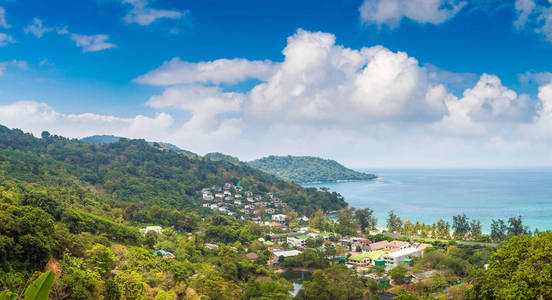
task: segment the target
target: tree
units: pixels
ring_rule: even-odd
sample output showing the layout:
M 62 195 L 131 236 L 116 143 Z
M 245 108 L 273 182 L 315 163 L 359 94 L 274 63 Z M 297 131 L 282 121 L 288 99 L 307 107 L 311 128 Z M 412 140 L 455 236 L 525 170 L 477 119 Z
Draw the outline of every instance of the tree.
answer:
M 494 242 L 499 242 L 505 239 L 507 230 L 507 226 L 505 224 L 504 220 L 500 219 L 494 220 L 493 218 L 491 225 L 491 240 L 496 241 Z
M 464 239 L 466 235 L 470 230 L 470 225 L 467 216 L 465 214 L 461 215 L 453 216 L 453 223 L 452 227 L 454 230 L 454 235 L 455 239 Z
M 302 288 L 298 294 L 298 298 L 301 299 L 334 300 L 357 299 L 362 297 L 365 288 L 363 280 L 356 276 L 353 272 L 343 265 L 334 265 L 327 269 L 323 270 L 319 270 L 313 273 L 312 280 L 304 282 Z
M 61 264 L 62 269 L 61 276 L 57 282 L 56 280 L 56 292 L 59 298 L 65 298 L 81 300 L 96 299 L 98 298 L 98 289 L 101 281 L 101 277 L 99 273 L 86 267 L 86 266 L 81 258 L 71 257 L 66 254 Z M 61 297 L 61 295 L 66 295 L 65 297 Z
M 103 277 L 107 275 L 114 269 L 118 259 L 112 251 L 108 248 L 100 244 L 96 244 L 88 253 L 88 257 L 87 261 L 89 265 L 93 268 L 95 268 L 98 273 Z
M 363 208 L 365 209 L 359 209 L 355 211 L 355 217 L 359 224 L 362 232 L 366 233 L 374 229 L 377 223 L 377 219 L 373 215 L 373 210 L 368 208 Z
M 523 225 L 521 216 L 517 216 L 519 217 L 513 217 L 509 218 L 508 223 L 509 227 L 508 225 L 507 231 L 508 229 L 508 235 L 513 236 L 526 235 L 529 231 L 527 227 Z
M 444 239 L 450 239 L 450 224 L 441 219 L 437 222 L 435 232 L 436 230 L 436 237 Z
M 552 232 L 547 231 L 535 236 L 526 236 L 528 235 L 515 236 L 510 239 L 491 256 L 487 273 L 480 273 L 473 289 L 482 294 L 489 293 L 496 299 L 552 299 L 552 278 L 550 275 L 552 272 L 552 251 Z
M 48 131 L 44 131 L 41 133 L 41 137 L 44 139 L 48 139 L 51 135 Z
M 399 216 L 395 214 L 393 210 L 390 210 L 388 213 L 387 224 L 387 229 L 391 232 L 396 232 L 401 229 L 403 223 Z
M 141 299 L 145 294 L 146 283 L 142 281 L 142 277 L 139 272 L 133 271 L 128 272 L 121 272 L 115 276 L 115 282 L 120 288 L 123 299 L 128 300 Z
M 390 276 L 394 283 L 398 284 L 402 284 L 406 282 L 406 273 L 407 271 L 403 266 L 399 265 L 395 267 L 388 271 L 388 275 Z
M 287 215 L 286 218 L 287 223 L 290 228 L 294 228 L 297 227 L 297 219 L 298 215 L 295 211 L 291 210 L 290 210 Z
M 119 288 L 116 282 L 112 280 L 107 280 L 105 283 L 105 287 L 103 293 L 104 299 L 107 300 L 120 300 L 121 298 L 121 293 Z
M 338 233 L 342 234 L 343 235 L 352 235 L 356 233 L 358 226 L 359 225 L 355 222 L 354 215 L 354 208 L 348 207 L 339 211 L 339 216 Z
M 310 220 L 310 226 L 316 229 L 321 229 L 324 223 L 324 214 L 322 210 L 320 209 L 318 209 Z
M 480 221 L 478 220 L 473 219 L 470 224 L 470 234 L 472 238 L 472 239 L 477 240 L 481 237 L 482 231 L 482 227 Z

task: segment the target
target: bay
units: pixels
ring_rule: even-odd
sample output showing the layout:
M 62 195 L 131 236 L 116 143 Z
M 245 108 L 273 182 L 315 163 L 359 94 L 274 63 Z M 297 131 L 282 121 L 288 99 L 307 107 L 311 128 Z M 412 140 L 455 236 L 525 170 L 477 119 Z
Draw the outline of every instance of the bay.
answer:
M 442 218 L 452 223 L 452 216 L 465 213 L 469 218 L 480 219 L 485 232 L 489 232 L 491 220 L 499 218 L 506 219 L 521 215 L 524 223 L 534 230 L 552 229 L 552 169 L 544 169 L 378 169 L 360 170 L 375 174 L 381 179 L 372 181 L 307 184 L 303 185 L 310 187 L 326 187 L 341 194 L 350 205 L 357 208 L 372 208 L 378 220 L 378 225 L 384 226 L 388 211 L 393 210 L 404 220 L 418 221 L 432 224 Z

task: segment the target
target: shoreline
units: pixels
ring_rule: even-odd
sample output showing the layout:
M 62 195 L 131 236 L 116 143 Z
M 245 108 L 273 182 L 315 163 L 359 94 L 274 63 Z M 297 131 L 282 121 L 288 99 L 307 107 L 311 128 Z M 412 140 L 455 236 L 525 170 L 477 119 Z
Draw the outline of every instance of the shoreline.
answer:
M 335 183 L 342 183 L 353 182 L 368 181 L 372 181 L 381 180 L 384 178 L 376 177 L 375 178 L 367 179 L 340 179 L 328 181 L 322 181 L 302 182 L 296 182 L 296 184 L 303 185 L 316 184 Z

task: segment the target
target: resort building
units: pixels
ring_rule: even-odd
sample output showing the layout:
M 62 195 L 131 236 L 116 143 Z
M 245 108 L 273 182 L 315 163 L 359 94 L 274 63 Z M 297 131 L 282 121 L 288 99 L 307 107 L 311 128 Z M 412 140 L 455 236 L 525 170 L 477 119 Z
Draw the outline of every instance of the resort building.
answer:
M 384 255 L 383 257 L 385 261 L 386 267 L 391 268 L 395 267 L 399 265 L 403 265 L 405 264 L 405 260 L 409 261 L 413 257 L 421 257 L 423 252 L 424 251 L 414 248 L 408 248 L 406 249 L 405 249 L 390 253 Z
M 358 266 L 367 266 L 372 265 L 374 261 L 378 259 L 385 254 L 385 251 L 381 250 L 377 250 L 379 251 L 368 252 L 364 252 L 356 254 L 351 255 L 348 259 L 348 263 Z

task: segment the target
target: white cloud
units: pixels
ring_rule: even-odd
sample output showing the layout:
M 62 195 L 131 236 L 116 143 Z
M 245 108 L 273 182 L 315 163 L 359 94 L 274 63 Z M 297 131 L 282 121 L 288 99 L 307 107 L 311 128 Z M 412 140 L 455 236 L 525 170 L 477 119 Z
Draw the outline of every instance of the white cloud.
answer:
M 56 29 L 55 29 L 57 34 L 60 35 L 65 35 L 70 33 L 67 27 L 56 27 Z
M 6 19 L 5 10 L 3 7 L 0 7 L 0 27 L 6 28 L 6 29 L 11 27 L 12 26 L 8 24 Z
M 25 61 L 17 60 L 13 59 L 15 60 L 0 62 L 0 76 L 4 75 L 4 73 L 8 67 L 14 67 L 25 70 L 26 69 L 28 69 L 28 63 Z
M 47 66 L 51 67 L 55 66 L 55 63 L 51 62 L 46 58 L 42 59 L 39 63 L 40 66 Z
M 167 85 L 197 83 L 236 83 L 249 78 L 267 79 L 274 72 L 274 64 L 269 61 L 250 61 L 246 59 L 234 58 L 236 59 L 221 59 L 205 62 L 194 63 L 182 61 L 178 58 L 173 58 L 172 60 L 165 62 L 158 68 L 142 76 L 138 77 L 135 81 L 142 83 L 154 85 Z
M 0 33 L 0 48 L 4 47 L 11 43 L 15 43 L 15 41 L 12 36 L 4 33 Z
M 420 23 L 440 24 L 455 16 L 467 3 L 466 1 L 450 0 L 365 0 L 359 9 L 362 22 L 370 24 L 375 24 L 379 26 L 386 25 L 392 28 L 397 27 L 403 18 L 407 18 Z
M 88 35 L 75 34 L 71 34 L 71 39 L 76 42 L 76 46 L 83 48 L 83 52 L 94 52 L 114 48 L 118 47 L 115 44 L 108 42 L 109 36 L 104 34 Z
M 131 118 L 124 118 L 87 113 L 79 114 L 65 114 L 57 112 L 51 107 L 44 103 L 40 103 L 35 101 L 20 101 L 8 105 L 0 106 L 0 119 L 4 125 L 13 128 L 21 128 L 38 136 L 43 130 L 47 130 L 53 133 L 73 137 L 82 137 L 104 132 L 117 134 L 134 138 L 147 138 L 152 136 L 171 127 L 174 121 L 171 116 L 165 113 L 160 113 L 152 118 L 141 115 Z
M 125 22 L 130 24 L 134 23 L 138 24 L 142 26 L 147 26 L 160 19 L 179 19 L 184 17 L 188 13 L 181 11 L 175 10 L 157 9 L 149 7 L 149 0 L 122 0 L 123 3 L 128 4 L 132 7 L 130 11 L 126 14 L 124 18 Z
M 517 16 L 514 26 L 518 29 L 531 29 L 535 32 L 544 35 L 545 39 L 552 42 L 552 2 L 548 1 L 548 3 L 541 2 L 537 2 L 533 0 L 516 0 L 515 5 Z
M 54 28 L 46 27 L 43 26 L 43 23 L 41 19 L 35 17 L 33 20 L 32 24 L 31 24 L 24 28 L 24 32 L 27 34 L 31 33 L 37 37 L 40 38 L 44 35 L 44 33 L 50 32 L 54 30 Z
M 439 119 L 447 112 L 444 103 L 446 93 L 437 93 L 434 85 L 430 84 L 426 70 L 418 65 L 417 60 L 402 52 L 395 53 L 383 47 L 379 46 L 357 50 L 349 49 L 335 44 L 335 36 L 325 33 L 315 33 L 299 30 L 296 34 L 288 39 L 288 44 L 284 51 L 285 59 L 271 78 L 265 83 L 257 85 L 250 93 L 249 113 L 254 117 L 266 119 L 282 119 L 290 121 L 329 121 L 342 123 L 371 122 L 394 119 L 413 120 L 428 120 Z
M 231 72 L 215 67 L 206 71 L 198 66 L 212 66 L 214 62 L 191 63 L 178 60 L 171 61 L 142 77 L 147 84 L 166 85 L 163 92 L 150 98 L 145 105 L 157 113 L 153 117 L 139 116 L 124 118 L 86 113 L 82 114 L 62 114 L 42 103 L 20 102 L 0 107 L 0 123 L 38 133 L 43 130 L 72 137 L 106 133 L 171 142 L 183 148 L 200 153 L 219 151 L 235 155 L 243 159 L 251 159 L 270 154 L 314 155 L 336 159 L 352 167 L 464 167 L 539 166 L 552 165 L 552 157 L 549 150 L 552 145 L 552 78 L 546 74 L 531 75 L 539 78 L 538 98 L 533 99 L 504 85 L 496 75 L 483 74 L 456 96 L 449 92 L 449 82 L 457 81 L 456 74 L 446 74 L 437 68 L 421 66 L 416 59 L 403 52 L 394 52 L 381 46 L 353 49 L 336 44 L 332 34 L 299 30 L 289 40 L 283 52 L 284 60 L 278 63 L 261 62 L 259 71 L 269 66 L 271 71 L 257 73 L 249 60 L 238 61 L 236 71 Z M 217 83 L 237 82 L 249 77 L 261 77 L 262 81 L 249 92 L 226 92 Z M 225 61 L 229 67 L 234 66 L 232 61 Z

